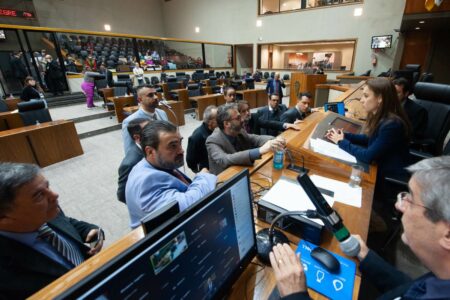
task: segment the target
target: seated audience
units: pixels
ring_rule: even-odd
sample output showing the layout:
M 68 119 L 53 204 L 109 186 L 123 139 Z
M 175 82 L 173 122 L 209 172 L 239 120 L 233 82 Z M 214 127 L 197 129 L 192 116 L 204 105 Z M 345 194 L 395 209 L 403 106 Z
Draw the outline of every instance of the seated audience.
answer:
M 285 142 L 282 138 L 275 139 L 271 136 L 248 134 L 242 127 L 242 121 L 236 104 L 232 104 L 219 106 L 217 114 L 217 122 L 218 126 L 210 136 L 206 139 L 206 145 L 208 152 L 209 164 L 211 173 L 218 174 L 231 165 L 252 165 L 255 160 L 261 158 L 262 155 L 274 149 L 280 149 L 285 147 Z
M 249 105 L 247 101 L 243 100 L 242 100 L 238 102 L 238 109 L 239 113 L 241 116 L 242 126 L 244 130 L 248 133 L 259 134 L 259 131 L 257 127 L 257 122 L 255 117 L 253 117 L 250 111 Z
M 58 194 L 51 190 L 48 182 L 37 165 L 17 163 L 0 163 L 0 299 L 24 299 L 41 289 L 101 250 L 103 243 L 103 238 L 90 248 L 85 243 L 94 242 L 98 237 L 99 226 L 94 225 L 65 216 L 58 205 Z
M 289 109 L 281 115 L 280 121 L 286 123 L 291 123 L 295 124 L 297 121 L 305 119 L 313 110 L 310 107 L 311 102 L 312 98 L 311 94 L 309 92 L 301 93 L 301 97 L 297 100 L 297 103 L 295 107 Z
M 182 138 L 174 125 L 167 121 L 158 121 L 151 121 L 143 130 L 142 135 L 141 144 L 145 157 L 131 171 L 127 182 L 125 191 L 127 204 L 130 216 L 130 226 L 134 228 L 140 225 L 140 220 L 148 214 L 174 200 L 178 202 L 180 210 L 184 210 L 207 194 L 215 188 L 217 177 L 209 173 L 207 169 L 202 170 L 191 180 L 184 174 L 177 169 L 184 165 L 184 151 L 182 147 Z
M 258 125 L 261 134 L 268 135 L 276 136 L 283 131 L 287 129 L 291 128 L 295 130 L 300 130 L 297 126 L 291 123 L 286 123 L 280 121 L 282 114 L 286 112 L 287 108 L 284 104 L 280 104 L 280 98 L 277 94 L 273 94 L 269 96 L 268 102 L 268 106 L 258 109 L 257 114 L 257 119 Z
M 407 168 L 412 174 L 409 184 L 409 192 L 400 193 L 395 207 L 402 213 L 403 232 L 401 238 L 404 243 L 409 246 L 412 251 L 430 272 L 414 280 L 387 263 L 367 246 L 360 236 L 355 236 L 359 241 L 361 249 L 357 257 L 360 261 L 359 268 L 363 277 L 368 279 L 378 290 L 382 295 L 379 299 L 449 299 L 450 291 L 450 204 L 447 199 L 450 192 L 450 184 L 448 180 L 450 176 L 450 157 L 444 156 L 423 160 Z M 306 286 L 306 279 L 299 258 L 287 244 L 282 245 L 278 244 L 270 255 L 270 259 L 277 282 L 278 291 L 283 299 L 310 299 Z
M 213 131 L 217 126 L 217 106 L 211 105 L 206 108 L 203 114 L 203 121 L 201 125 L 196 129 L 194 131 L 188 140 L 187 153 L 186 157 L 186 161 L 189 167 L 194 173 L 198 173 L 204 168 L 209 168 L 208 155 L 205 143 L 208 136 L 210 136 Z
M 279 96 L 280 99 L 284 98 L 283 97 L 283 92 L 282 88 L 284 88 L 286 87 L 283 81 L 281 80 L 280 79 L 280 73 L 276 73 L 274 77 L 268 80 L 266 88 L 267 93 L 270 95 L 274 94 Z
M 124 144 L 124 151 L 126 154 L 130 147 L 134 145 L 134 143 L 129 134 L 127 128 L 129 122 L 134 119 L 139 118 L 148 118 L 151 120 L 168 120 L 167 114 L 162 110 L 158 108 L 159 103 L 156 91 L 155 89 L 148 87 L 144 86 L 137 89 L 137 97 L 139 104 L 139 110 L 134 113 L 123 120 L 122 125 L 122 136 Z
M 224 97 L 226 104 L 235 103 L 236 101 L 236 92 L 234 88 L 230 86 L 228 86 L 223 89 Z
M 27 76 L 25 79 L 24 84 L 24 88 L 22 91 L 20 98 L 22 101 L 39 100 L 44 97 L 44 92 L 36 81 L 32 76 Z
M 399 103 L 394 85 L 389 79 L 380 77 L 369 80 L 364 88 L 361 100 L 364 109 L 367 113 L 367 120 L 364 130 L 364 134 L 358 134 L 344 133 L 342 129 L 331 129 L 327 134 L 328 139 L 339 145 L 340 148 L 355 156 L 359 160 L 366 163 L 370 163 L 374 162 L 378 164 L 377 178 L 381 179 L 385 176 L 400 176 L 405 175 L 405 168 L 409 163 L 408 159 L 409 155 L 409 141 L 410 127 L 405 114 Z
M 128 179 L 129 174 L 134 166 L 144 157 L 144 154 L 141 147 L 141 137 L 143 128 L 151 121 L 147 118 L 138 118 L 133 120 L 128 123 L 127 130 L 134 142 L 134 145 L 131 146 L 125 155 L 119 167 L 118 172 L 118 182 L 117 197 L 120 202 L 126 203 L 125 192 L 126 183 Z
M 398 78 L 393 81 L 398 97 L 409 120 L 412 126 L 411 136 L 413 140 L 419 138 L 424 138 L 424 132 L 427 127 L 428 117 L 428 113 L 425 108 L 408 98 L 411 92 L 410 84 L 408 80 L 404 78 Z

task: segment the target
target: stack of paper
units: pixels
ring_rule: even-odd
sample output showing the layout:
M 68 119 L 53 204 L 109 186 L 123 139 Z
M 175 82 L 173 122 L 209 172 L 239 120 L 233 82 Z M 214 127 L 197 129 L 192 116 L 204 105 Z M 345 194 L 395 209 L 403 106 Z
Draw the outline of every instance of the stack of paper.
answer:
M 339 146 L 333 143 L 328 142 L 318 138 L 316 139 L 311 138 L 310 141 L 310 145 L 312 150 L 320 154 L 338 159 L 352 163 L 357 163 L 357 161 L 355 157 L 347 152 L 339 148 Z

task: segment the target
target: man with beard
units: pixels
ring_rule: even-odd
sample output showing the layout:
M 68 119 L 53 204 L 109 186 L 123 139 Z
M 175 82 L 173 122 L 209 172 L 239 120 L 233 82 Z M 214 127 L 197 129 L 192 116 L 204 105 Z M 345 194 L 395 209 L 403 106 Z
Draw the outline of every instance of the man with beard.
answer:
M 147 118 L 151 120 L 168 120 L 167 114 L 162 110 L 157 108 L 159 104 L 157 96 L 156 90 L 152 88 L 144 86 L 137 90 L 137 97 L 139 104 L 140 108 L 134 113 L 123 120 L 122 125 L 122 134 L 124 145 L 124 154 L 134 145 L 134 141 L 132 139 L 129 133 L 127 128 L 130 121 L 137 118 Z
M 182 138 L 176 127 L 168 121 L 152 121 L 144 127 L 141 139 L 141 146 L 146 156 L 133 168 L 128 178 L 125 191 L 126 201 L 130 216 L 130 226 L 134 228 L 140 225 L 140 220 L 150 213 L 174 200 L 178 202 L 180 210 L 184 210 L 207 194 L 215 188 L 217 177 L 209 173 L 208 169 L 203 169 L 191 180 L 184 174 L 177 169 L 184 165 L 184 151 L 182 147 Z
M 220 106 L 217 113 L 217 120 L 218 126 L 206 141 L 206 145 L 208 152 L 209 166 L 212 174 L 218 174 L 231 165 L 252 165 L 255 160 L 261 158 L 262 155 L 272 150 L 282 149 L 286 146 L 283 138 L 274 138 L 271 136 L 248 134 L 242 127 L 242 117 L 238 110 L 237 104 L 229 104 Z

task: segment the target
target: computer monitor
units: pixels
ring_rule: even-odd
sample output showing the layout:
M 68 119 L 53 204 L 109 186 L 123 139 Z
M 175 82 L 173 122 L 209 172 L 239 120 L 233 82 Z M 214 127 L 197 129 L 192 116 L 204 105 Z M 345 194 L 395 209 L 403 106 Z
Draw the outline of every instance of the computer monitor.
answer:
M 244 170 L 192 206 L 164 224 L 152 233 L 83 280 L 56 298 L 58 299 L 209 299 L 223 297 L 256 254 L 256 238 L 248 171 Z
M 378 49 L 391 48 L 392 40 L 392 35 L 385 35 L 383 36 L 373 36 L 371 42 L 371 48 L 374 49 Z

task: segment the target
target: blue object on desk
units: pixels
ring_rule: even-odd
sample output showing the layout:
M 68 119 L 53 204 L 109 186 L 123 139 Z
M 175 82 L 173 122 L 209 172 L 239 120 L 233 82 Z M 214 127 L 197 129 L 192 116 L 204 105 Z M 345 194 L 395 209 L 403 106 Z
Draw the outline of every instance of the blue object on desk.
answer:
M 295 253 L 301 253 L 301 260 L 307 280 L 307 286 L 312 289 L 334 300 L 345 300 L 352 299 L 356 268 L 356 264 L 350 260 L 333 253 L 332 254 L 337 258 L 341 265 L 339 273 L 335 274 L 328 272 L 325 268 L 321 266 L 319 262 L 312 258 L 310 254 L 313 249 L 318 246 L 303 240 L 301 240 Z
M 339 114 L 343 116 L 345 116 L 345 106 L 344 102 L 333 102 L 331 103 L 325 103 L 324 106 L 324 111 L 326 112 L 329 110 Z

